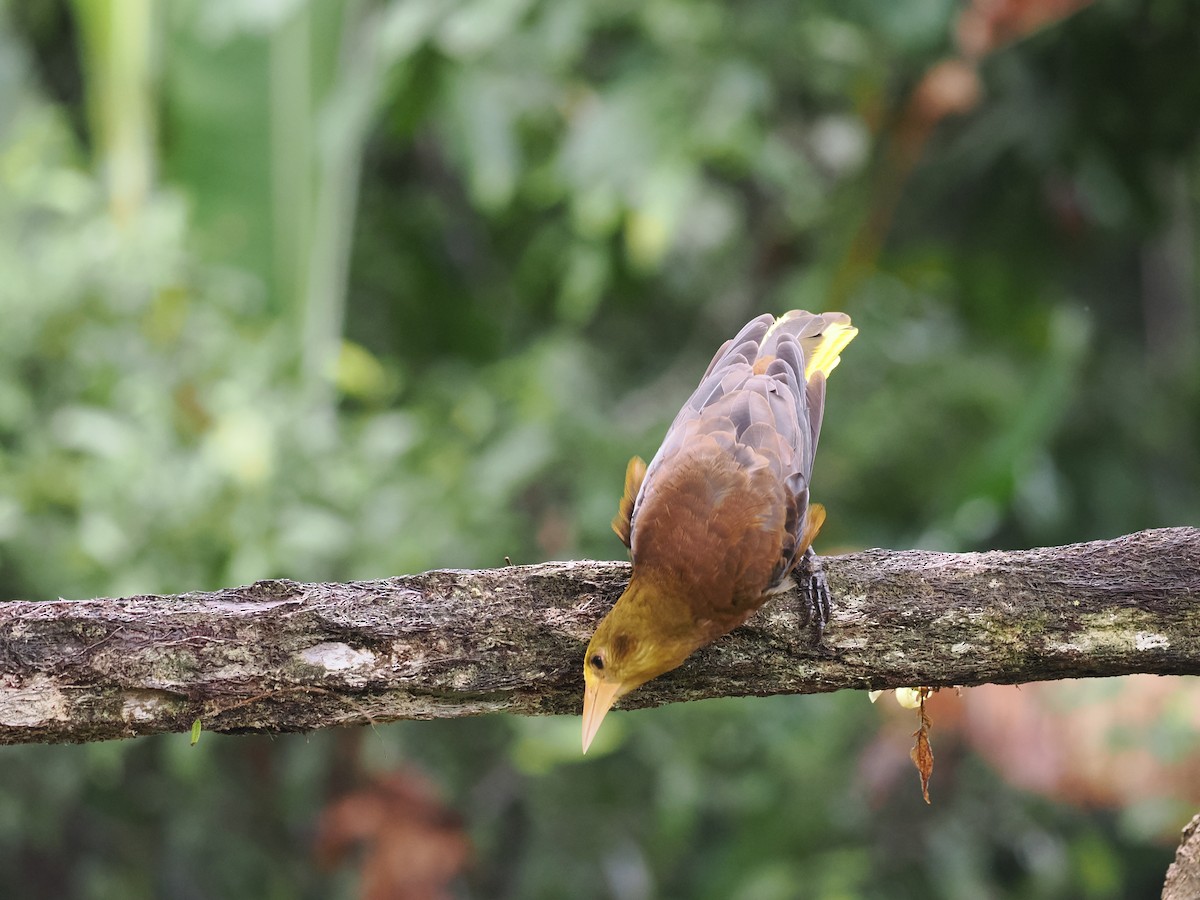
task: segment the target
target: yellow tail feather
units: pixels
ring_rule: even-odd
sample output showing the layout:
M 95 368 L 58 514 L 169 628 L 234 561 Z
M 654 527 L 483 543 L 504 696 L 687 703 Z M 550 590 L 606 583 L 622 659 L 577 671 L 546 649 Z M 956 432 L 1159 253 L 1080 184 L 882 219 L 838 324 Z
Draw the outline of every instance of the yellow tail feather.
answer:
M 858 329 L 847 323 L 833 323 L 821 336 L 820 342 L 806 363 L 805 378 L 809 379 L 818 371 L 827 376 L 840 362 L 840 353 L 858 333 Z

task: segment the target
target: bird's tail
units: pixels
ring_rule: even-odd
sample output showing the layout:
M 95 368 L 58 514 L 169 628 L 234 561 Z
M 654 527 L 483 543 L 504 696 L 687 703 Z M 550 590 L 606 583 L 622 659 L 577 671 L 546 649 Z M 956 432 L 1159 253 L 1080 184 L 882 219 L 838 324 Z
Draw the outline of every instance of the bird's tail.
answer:
M 805 379 L 810 380 L 817 371 L 826 377 L 840 363 L 840 353 L 858 333 L 857 328 L 853 327 L 849 316 L 839 312 L 816 314 L 801 310 L 793 310 L 779 317 L 769 329 L 762 343 L 762 353 L 774 356 L 774 347 L 780 337 L 785 334 L 793 335 L 799 342 L 804 352 L 805 366 Z

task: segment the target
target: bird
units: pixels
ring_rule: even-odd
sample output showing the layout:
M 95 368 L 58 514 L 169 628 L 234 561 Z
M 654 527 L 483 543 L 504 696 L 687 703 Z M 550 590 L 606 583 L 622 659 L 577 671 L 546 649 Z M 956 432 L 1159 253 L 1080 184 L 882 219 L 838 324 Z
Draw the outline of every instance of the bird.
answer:
M 813 563 L 812 542 L 825 519 L 825 509 L 809 499 L 813 463 L 824 410 L 826 379 L 857 332 L 845 313 L 792 310 L 777 318 L 769 313 L 756 317 L 718 349 L 699 384 L 675 418 L 648 467 L 637 455 L 627 465 L 624 492 L 611 526 L 631 553 L 632 573 L 627 587 L 593 633 L 584 656 L 583 750 L 585 754 L 613 702 L 648 681 L 681 665 L 693 652 L 739 626 L 772 595 L 793 586 L 791 575 L 801 559 Z M 827 589 L 817 611 L 809 610 L 821 629 L 828 614 Z

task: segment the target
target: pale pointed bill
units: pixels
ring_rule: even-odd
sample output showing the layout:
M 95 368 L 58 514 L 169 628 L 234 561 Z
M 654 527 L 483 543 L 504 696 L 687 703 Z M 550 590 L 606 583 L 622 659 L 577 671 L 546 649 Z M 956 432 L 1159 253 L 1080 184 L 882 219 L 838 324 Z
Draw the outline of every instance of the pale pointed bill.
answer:
M 585 691 L 583 717 L 582 744 L 583 752 L 586 753 L 605 716 L 621 692 L 621 683 L 608 682 L 598 679 L 589 679 Z

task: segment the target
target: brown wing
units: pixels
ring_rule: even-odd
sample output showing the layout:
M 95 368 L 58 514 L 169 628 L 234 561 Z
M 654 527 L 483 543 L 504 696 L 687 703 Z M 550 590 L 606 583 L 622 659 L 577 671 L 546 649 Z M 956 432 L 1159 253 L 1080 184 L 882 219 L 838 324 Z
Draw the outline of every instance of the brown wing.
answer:
M 627 547 L 631 547 L 632 520 L 634 505 L 647 470 L 646 464 L 642 458 L 634 455 L 628 463 L 625 477 L 624 492 L 616 515 L 611 522 L 612 529 Z
M 824 403 L 825 375 L 837 362 L 837 354 L 856 333 L 845 314 L 793 311 L 778 319 L 766 314 L 751 321 L 717 353 L 697 389 L 678 414 L 646 472 L 630 516 L 633 561 L 671 570 L 666 577 L 701 584 L 724 583 L 729 602 L 739 604 L 744 596 L 759 597 L 789 574 L 809 530 L 809 485 Z M 687 547 L 681 546 L 680 535 L 687 535 Z

